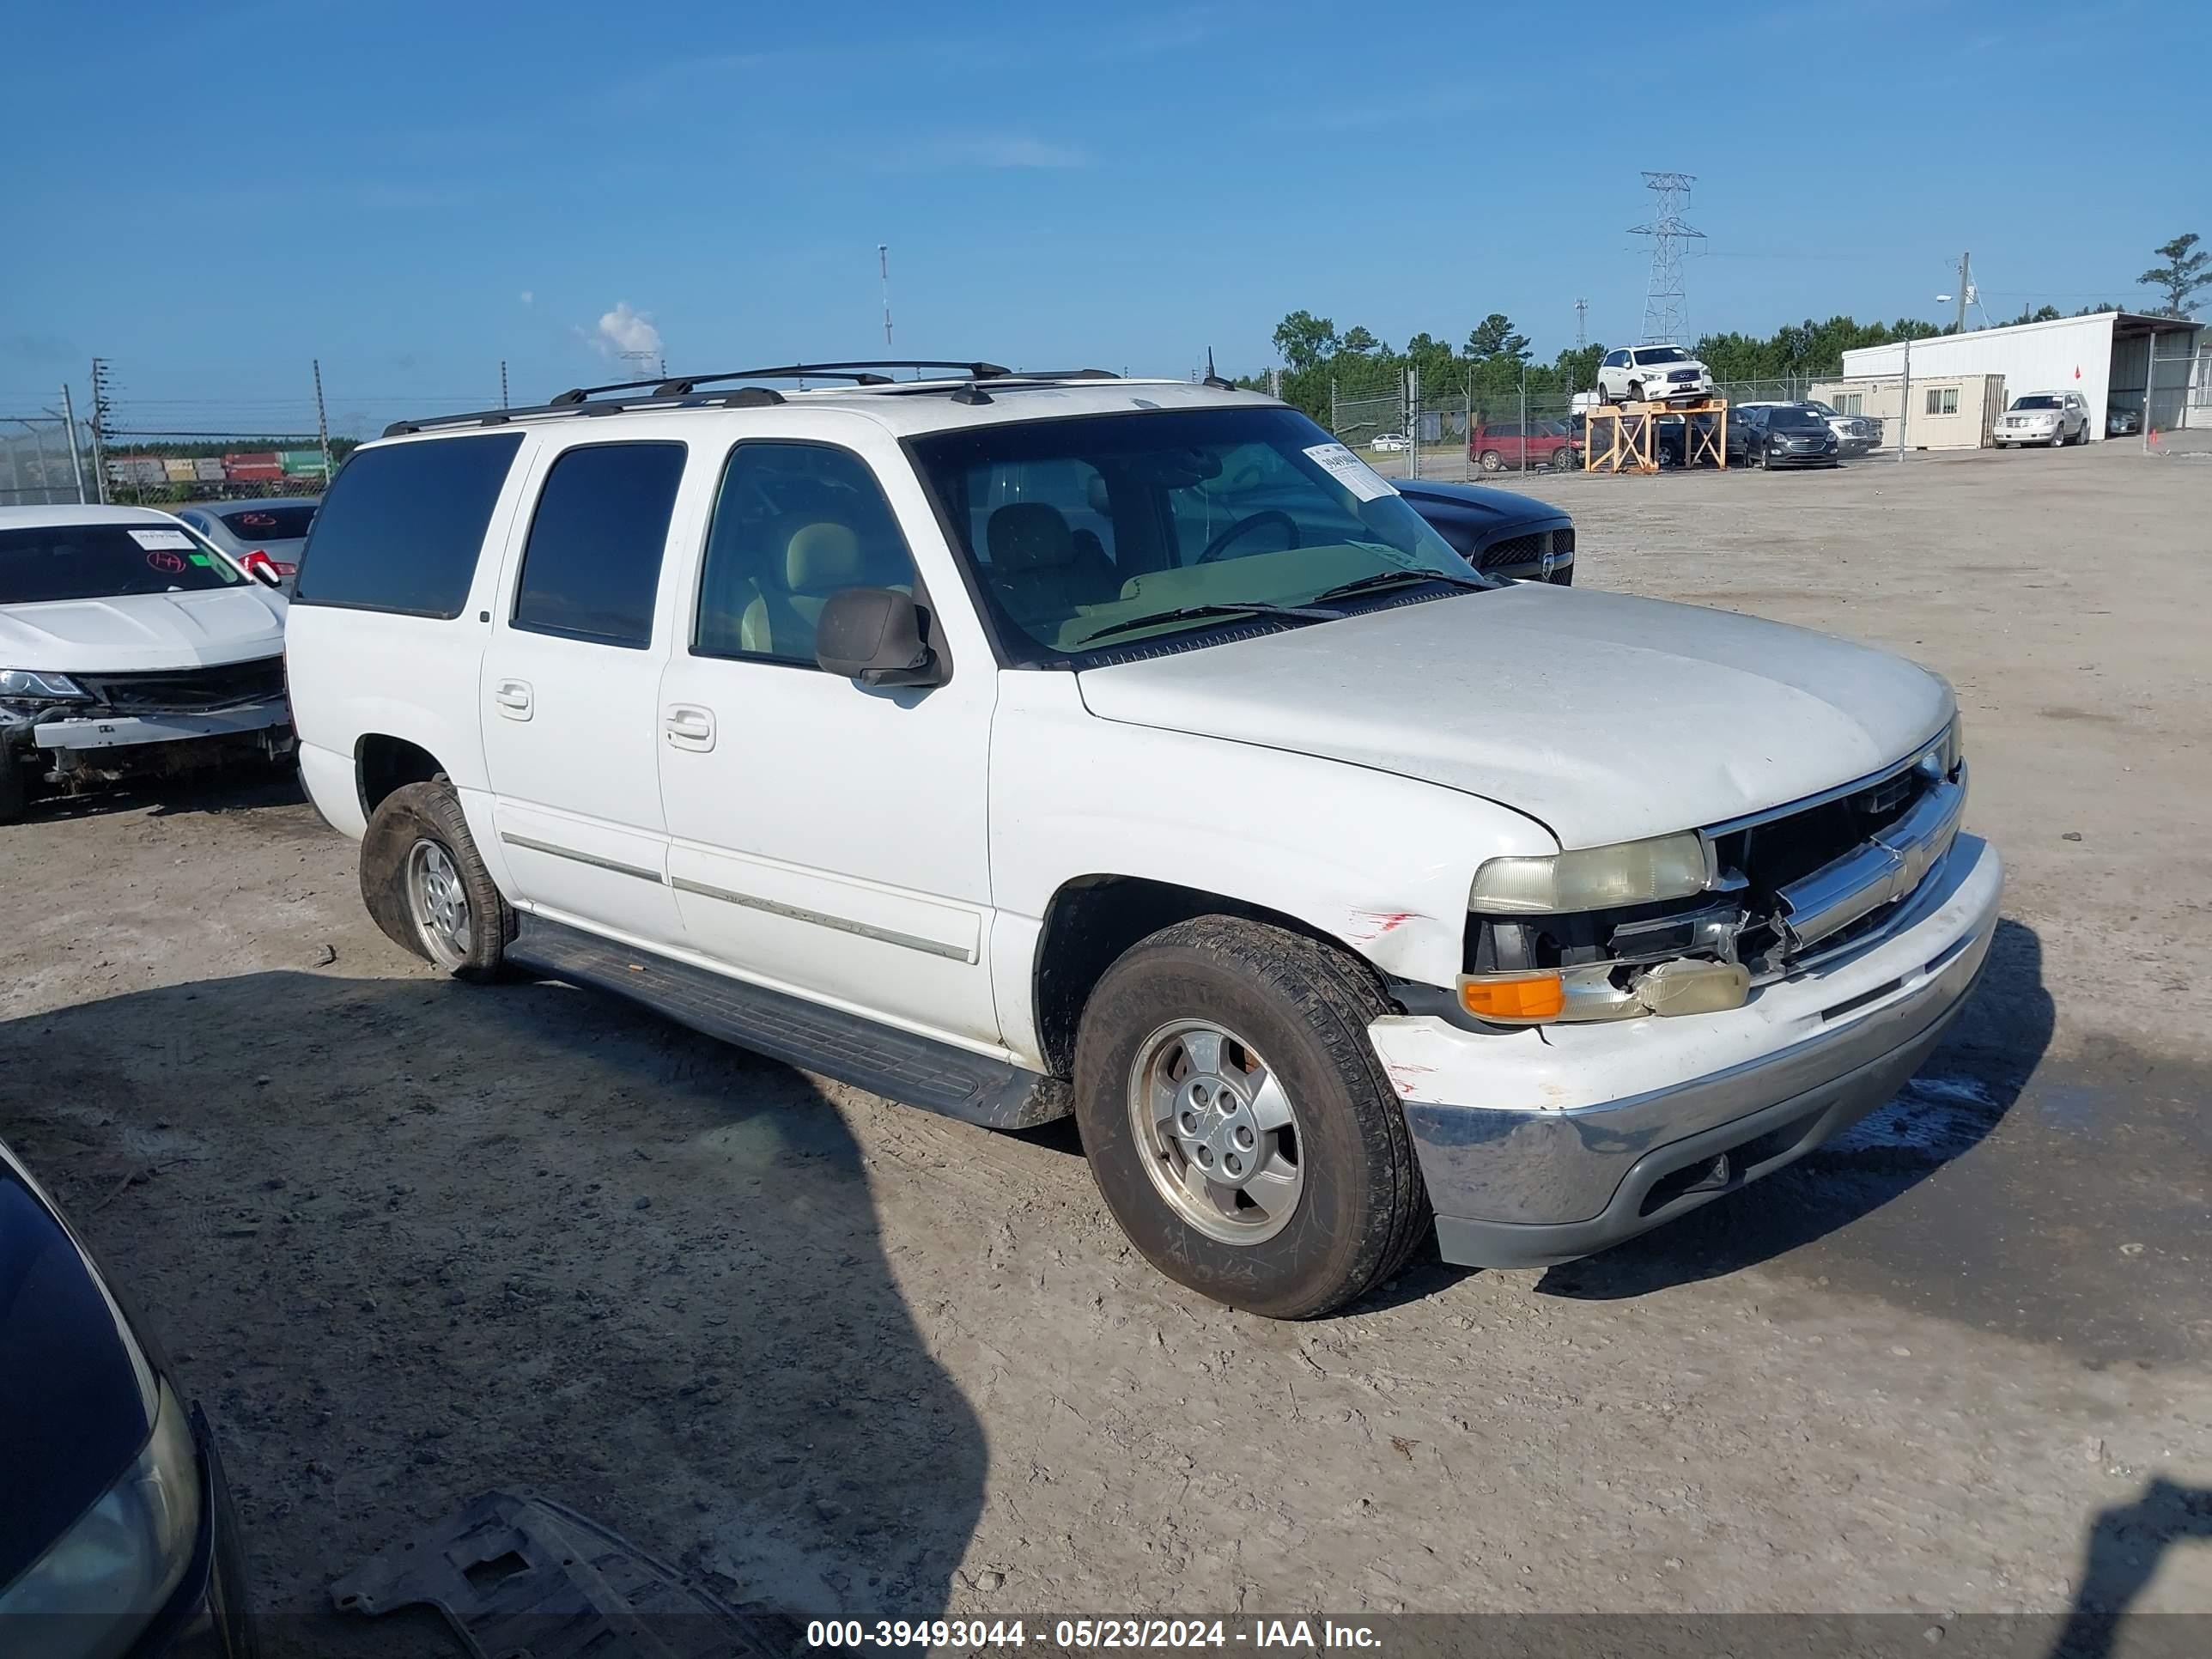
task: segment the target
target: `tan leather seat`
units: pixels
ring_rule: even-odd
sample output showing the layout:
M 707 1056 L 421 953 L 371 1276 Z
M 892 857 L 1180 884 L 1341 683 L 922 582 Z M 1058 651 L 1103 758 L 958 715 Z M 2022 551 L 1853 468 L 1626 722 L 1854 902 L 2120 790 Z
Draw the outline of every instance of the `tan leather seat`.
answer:
M 859 540 L 848 526 L 831 520 L 802 523 L 787 538 L 782 564 L 783 586 L 762 585 L 744 611 L 739 629 L 740 649 L 750 654 L 764 654 L 793 660 L 813 659 L 817 624 L 828 598 L 842 589 L 866 584 Z
M 990 578 L 1009 611 L 1024 625 L 1056 623 L 1070 617 L 1082 605 L 1101 604 L 1115 597 L 1120 586 L 1094 535 L 1091 549 L 1081 548 L 1064 514 L 1048 502 L 1012 502 L 996 508 L 987 521 L 986 541 L 991 562 Z

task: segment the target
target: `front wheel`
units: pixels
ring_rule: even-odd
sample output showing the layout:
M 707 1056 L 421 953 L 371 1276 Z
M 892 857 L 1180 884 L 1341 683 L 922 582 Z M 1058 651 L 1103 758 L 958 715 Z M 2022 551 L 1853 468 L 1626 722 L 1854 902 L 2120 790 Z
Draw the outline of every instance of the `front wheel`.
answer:
M 1108 971 L 1086 1006 L 1077 1047 L 1075 1109 L 1091 1171 L 1109 1211 L 1137 1249 L 1166 1276 L 1220 1303 L 1275 1318 L 1322 1316 L 1358 1297 L 1401 1267 L 1430 1223 L 1428 1203 L 1402 1109 L 1376 1059 L 1365 1028 L 1389 1008 L 1364 966 L 1337 949 L 1269 926 L 1212 915 L 1175 925 L 1133 946 Z
M 364 902 L 380 928 L 396 943 L 460 979 L 484 981 L 498 975 L 506 944 L 514 937 L 515 920 L 477 853 L 457 796 L 444 779 L 401 787 L 385 799 L 371 816 L 362 845 L 360 880 Z

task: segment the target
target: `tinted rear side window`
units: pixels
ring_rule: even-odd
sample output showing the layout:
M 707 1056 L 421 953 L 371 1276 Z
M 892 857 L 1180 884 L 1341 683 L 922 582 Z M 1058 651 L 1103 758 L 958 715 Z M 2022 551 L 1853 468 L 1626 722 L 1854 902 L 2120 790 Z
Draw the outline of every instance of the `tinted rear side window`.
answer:
M 677 489 L 683 474 L 687 449 L 676 443 L 624 443 L 574 447 L 556 459 L 541 492 L 526 546 L 513 615 L 515 628 L 641 649 L 650 643 L 654 599 Z
M 464 609 L 489 520 L 522 440 L 520 433 L 407 443 L 358 451 L 341 468 L 318 513 L 301 561 L 294 601 L 452 619 Z

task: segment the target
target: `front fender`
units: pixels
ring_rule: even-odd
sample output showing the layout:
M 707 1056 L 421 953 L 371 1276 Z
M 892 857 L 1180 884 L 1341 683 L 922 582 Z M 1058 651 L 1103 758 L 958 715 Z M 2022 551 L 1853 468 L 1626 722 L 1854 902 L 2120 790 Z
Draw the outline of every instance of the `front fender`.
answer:
M 1194 888 L 1284 914 L 1343 944 L 1392 976 L 1448 987 L 1462 968 L 1468 885 L 1476 867 L 1489 856 L 1553 854 L 1559 843 L 1540 823 L 1509 808 L 1436 785 L 1310 755 L 1102 720 L 1084 710 L 1071 675 L 1003 674 L 992 746 L 991 860 L 994 905 L 1001 915 L 1038 924 L 1060 886 L 1080 877 L 1112 873 Z

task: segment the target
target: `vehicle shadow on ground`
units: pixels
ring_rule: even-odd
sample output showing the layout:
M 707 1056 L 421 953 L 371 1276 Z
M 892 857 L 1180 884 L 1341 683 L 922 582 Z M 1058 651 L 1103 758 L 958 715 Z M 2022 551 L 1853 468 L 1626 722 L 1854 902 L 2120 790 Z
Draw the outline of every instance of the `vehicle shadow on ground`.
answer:
M 2100 1510 L 2089 1529 L 2074 1603 L 2050 1651 L 2048 1659 L 2106 1659 L 2117 1653 L 2141 1653 L 2148 1656 L 2202 1652 L 2202 1639 L 2212 1618 L 2173 1614 L 2162 1621 L 2183 1627 L 2160 1632 L 2146 1645 L 2139 1645 L 2123 1622 L 2172 1547 L 2187 1540 L 2212 1541 L 2212 1490 L 2153 1478 L 2133 1503 Z M 2163 1643 L 2169 1638 L 2178 1644 L 2169 1650 Z
M 80 793 L 41 793 L 30 803 L 26 814 L 27 822 L 67 822 L 149 810 L 154 817 L 243 811 L 263 807 L 302 804 L 307 799 L 295 769 L 289 762 L 273 767 L 248 763 L 165 775 L 137 777 L 88 787 Z
M 260 1603 L 279 1650 L 388 1654 L 403 1632 L 329 1611 L 328 1582 L 491 1488 L 533 1492 L 570 1505 L 738 1600 L 808 1616 L 928 1618 L 944 1611 L 981 1507 L 988 1455 L 979 1419 L 919 1334 L 888 1263 L 859 1151 L 840 1114 L 797 1072 L 686 1032 L 610 998 L 544 983 L 473 988 L 429 975 L 383 981 L 270 971 L 134 994 L 0 1024 L 0 1124 L 164 1334 L 186 1386 L 210 1410 L 240 1502 Z M 451 1650 L 432 1626 L 407 1636 L 426 1653 Z

